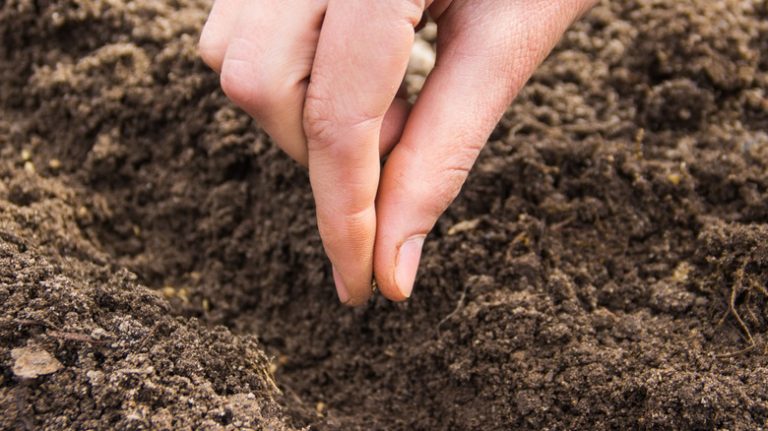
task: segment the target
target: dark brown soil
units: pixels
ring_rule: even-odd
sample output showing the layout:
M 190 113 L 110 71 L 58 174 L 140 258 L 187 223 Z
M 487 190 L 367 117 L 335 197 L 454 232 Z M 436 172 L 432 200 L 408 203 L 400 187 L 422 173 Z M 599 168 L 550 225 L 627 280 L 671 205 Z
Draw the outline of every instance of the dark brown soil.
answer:
M 196 38 L 209 6 L 207 1 L 5 0 L 0 6 L 0 352 L 0 429 L 408 429 L 731 429 L 757 429 L 768 425 L 768 6 L 765 1 L 606 1 L 573 28 L 503 118 L 461 195 L 429 237 L 414 298 L 403 305 L 378 298 L 362 310 L 338 306 L 316 228 L 307 174 L 281 154 L 246 116 L 226 101 L 213 74 L 195 57 Z M 56 366 L 35 378 L 21 378 L 17 362 L 21 351 L 41 352 Z

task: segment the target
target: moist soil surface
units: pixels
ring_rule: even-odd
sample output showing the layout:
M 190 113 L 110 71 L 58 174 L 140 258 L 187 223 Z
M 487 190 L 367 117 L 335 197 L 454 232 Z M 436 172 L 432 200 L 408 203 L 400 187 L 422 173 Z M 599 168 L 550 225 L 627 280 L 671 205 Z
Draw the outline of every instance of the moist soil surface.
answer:
M 768 422 L 768 7 L 763 0 L 688 1 L 634 0 L 604 2 L 574 26 L 506 112 L 460 195 L 429 235 L 413 299 L 398 305 L 376 296 L 366 308 L 348 309 L 338 305 L 317 231 L 307 173 L 282 154 L 246 115 L 225 100 L 215 76 L 196 56 L 196 41 L 210 5 L 207 1 L 7 0 L 0 5 L 0 385 L 0 429 L 384 429 L 388 430 L 629 429 L 758 429 Z

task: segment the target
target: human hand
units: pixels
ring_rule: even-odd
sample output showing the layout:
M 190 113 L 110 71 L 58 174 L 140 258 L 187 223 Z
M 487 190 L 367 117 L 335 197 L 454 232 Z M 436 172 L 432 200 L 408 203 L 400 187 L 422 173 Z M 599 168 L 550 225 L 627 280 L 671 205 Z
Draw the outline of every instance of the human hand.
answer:
M 478 154 L 507 106 L 571 23 L 594 4 L 596 0 L 404 0 L 382 1 L 346 0 L 217 0 L 202 33 L 199 50 L 204 61 L 220 74 L 222 88 L 229 98 L 252 116 L 284 151 L 308 168 L 317 209 L 318 227 L 329 259 L 340 300 L 347 305 L 360 305 L 369 300 L 374 269 L 380 291 L 391 300 L 402 301 L 411 295 L 425 237 L 460 190 Z M 427 10 L 438 26 L 438 60 L 412 110 L 404 99 L 396 97 L 408 63 L 415 27 Z M 388 154 L 388 158 L 382 170 L 381 156 Z

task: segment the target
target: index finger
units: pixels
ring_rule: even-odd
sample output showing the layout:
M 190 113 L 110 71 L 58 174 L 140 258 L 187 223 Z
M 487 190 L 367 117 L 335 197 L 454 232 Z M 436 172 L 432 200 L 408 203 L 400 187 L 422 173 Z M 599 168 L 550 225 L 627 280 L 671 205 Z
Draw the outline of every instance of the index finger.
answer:
M 417 1 L 370 1 L 330 0 L 321 32 L 304 107 L 304 129 L 308 139 L 308 163 L 310 179 L 316 203 L 318 225 L 325 249 L 334 267 L 334 276 L 341 301 L 349 305 L 361 305 L 371 296 L 372 260 L 376 226 L 375 201 L 379 181 L 380 167 L 378 145 L 383 119 L 396 94 L 406 69 L 414 36 L 414 28 L 421 19 L 424 6 Z

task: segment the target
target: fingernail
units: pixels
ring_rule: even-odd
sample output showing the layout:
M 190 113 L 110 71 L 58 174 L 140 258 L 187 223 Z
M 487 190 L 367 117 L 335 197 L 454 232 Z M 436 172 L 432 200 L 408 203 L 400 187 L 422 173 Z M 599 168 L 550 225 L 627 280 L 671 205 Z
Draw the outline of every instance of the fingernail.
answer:
M 334 280 L 336 287 L 338 296 L 341 303 L 344 304 L 348 303 L 350 299 L 350 295 L 348 290 L 345 285 L 343 280 L 338 272 L 335 267 L 332 267 L 332 271 Z
M 400 246 L 397 257 L 395 273 L 395 281 L 400 292 L 407 298 L 411 296 L 419 264 L 425 236 L 421 235 L 410 238 Z

